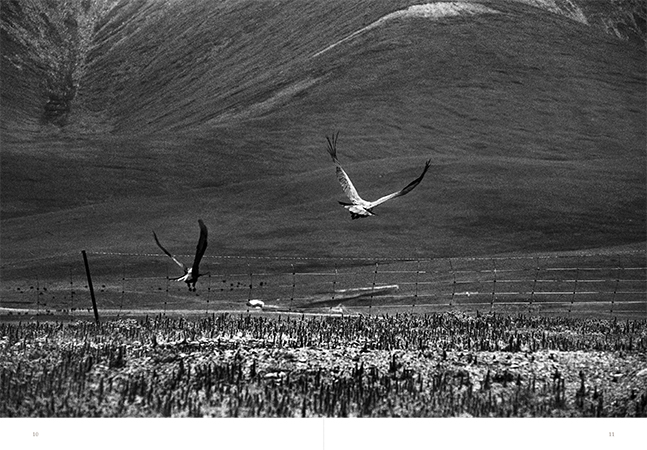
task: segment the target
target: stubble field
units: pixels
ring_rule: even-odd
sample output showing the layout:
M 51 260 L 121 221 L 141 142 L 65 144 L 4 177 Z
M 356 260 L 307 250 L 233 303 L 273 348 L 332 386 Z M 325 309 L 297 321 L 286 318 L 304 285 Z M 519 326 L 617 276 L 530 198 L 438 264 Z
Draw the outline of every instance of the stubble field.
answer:
M 191 319 L 159 316 L 111 321 L 99 325 L 86 321 L 72 323 L 52 322 L 6 323 L 0 324 L 2 363 L 0 378 L 1 415 L 5 417 L 483 417 L 643 417 L 647 416 L 647 322 L 643 320 L 620 321 L 530 317 L 522 316 L 440 314 L 337 317 L 304 315 L 242 313 L 208 315 Z

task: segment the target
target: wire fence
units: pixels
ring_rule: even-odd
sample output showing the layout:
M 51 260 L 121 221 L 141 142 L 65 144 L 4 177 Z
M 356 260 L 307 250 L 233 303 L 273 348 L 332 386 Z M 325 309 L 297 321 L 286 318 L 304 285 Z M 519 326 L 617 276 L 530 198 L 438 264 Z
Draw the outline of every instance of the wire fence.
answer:
M 180 268 L 162 254 L 134 254 L 87 252 L 99 312 L 104 315 L 128 315 L 162 313 L 206 313 L 250 310 L 249 300 L 262 300 L 264 311 L 334 314 L 377 314 L 399 312 L 427 313 L 448 311 L 570 315 L 583 317 L 647 318 L 647 264 L 644 250 L 623 253 L 558 256 L 541 256 L 374 260 L 358 258 L 297 258 L 279 257 L 205 256 L 201 265 L 202 276 L 195 292 L 189 291 L 186 284 L 168 279 L 182 275 Z M 80 317 L 91 313 L 90 292 L 80 252 L 42 261 L 37 272 L 27 272 L 19 267 L 3 267 L 1 313 L 7 315 L 27 314 Z M 180 258 L 190 261 L 192 257 L 186 254 Z

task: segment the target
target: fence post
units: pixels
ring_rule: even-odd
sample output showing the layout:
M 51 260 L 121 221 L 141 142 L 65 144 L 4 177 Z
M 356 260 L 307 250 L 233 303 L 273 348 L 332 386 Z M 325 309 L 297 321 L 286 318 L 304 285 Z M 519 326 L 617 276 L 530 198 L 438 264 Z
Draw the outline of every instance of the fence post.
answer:
M 378 262 L 375 263 L 374 275 L 372 285 L 371 296 L 370 294 L 369 312 L 372 308 L 372 305 L 375 287 L 376 283 L 376 279 L 378 271 Z
M 569 314 L 571 313 L 574 305 L 574 300 L 576 293 L 577 289 L 577 285 L 579 273 L 579 268 L 576 268 L 576 270 L 574 282 L 573 292 L 569 309 Z
M 166 295 L 164 303 L 164 314 L 166 313 L 167 305 L 167 301 L 168 303 L 170 293 L 169 292 L 169 264 L 170 263 L 166 262 Z
M 331 297 L 331 301 L 334 301 L 335 297 L 336 286 L 338 275 L 338 270 L 336 264 L 335 265 L 335 276 L 333 280 L 333 287 Z
M 39 277 L 37 274 L 36 279 L 37 277 L 37 283 L 35 294 L 36 294 L 37 310 L 37 321 L 40 314 L 40 305 L 39 286 Z
M 82 254 L 84 261 L 85 268 L 88 281 L 89 290 L 90 290 L 91 297 L 94 313 L 95 320 L 98 325 L 100 322 L 96 302 L 90 271 L 87 256 L 85 250 L 82 250 Z
M 248 263 L 248 268 L 250 280 L 249 285 L 248 301 L 251 300 L 252 296 L 253 282 L 253 277 L 251 269 L 249 264 Z
M 125 269 L 125 265 L 122 261 L 122 288 L 121 292 L 120 305 L 118 317 L 122 311 L 124 301 L 125 291 L 125 284 L 126 276 Z
M 70 306 L 69 311 L 70 315 L 72 315 L 74 307 L 74 294 L 73 283 L 72 266 L 70 266 Z
M 292 310 L 294 297 L 295 293 L 296 281 L 296 274 L 294 266 L 294 264 L 291 264 L 292 270 L 292 282 L 293 280 L 292 287 L 292 292 L 290 300 L 290 310 Z
M 539 257 L 535 257 L 536 262 L 535 275 L 533 283 L 529 308 L 531 311 L 535 294 L 537 282 L 540 269 L 539 262 Z
M 208 277 L 208 291 L 206 305 L 206 309 L 205 314 L 208 314 L 209 309 L 209 305 L 211 292 L 211 274 L 209 270 Z
M 619 285 L 622 271 L 623 270 L 620 264 L 619 263 L 619 267 L 617 269 L 616 284 L 615 282 L 614 290 L 611 302 L 611 306 L 610 313 L 613 314 L 613 312 L 615 300 Z
M 452 306 L 456 291 L 456 275 L 454 270 L 451 258 L 449 258 L 450 269 L 452 274 L 453 281 L 452 288 L 452 292 L 450 300 L 449 306 Z
M 495 298 L 496 288 L 496 276 L 497 274 L 496 261 L 493 257 L 492 259 L 493 269 L 493 285 L 492 289 L 491 306 L 491 311 L 493 308 Z
M 412 311 L 415 306 L 417 302 L 418 292 L 418 285 L 420 270 L 420 261 L 419 259 L 417 260 L 416 275 L 415 284 L 414 301 L 412 307 Z

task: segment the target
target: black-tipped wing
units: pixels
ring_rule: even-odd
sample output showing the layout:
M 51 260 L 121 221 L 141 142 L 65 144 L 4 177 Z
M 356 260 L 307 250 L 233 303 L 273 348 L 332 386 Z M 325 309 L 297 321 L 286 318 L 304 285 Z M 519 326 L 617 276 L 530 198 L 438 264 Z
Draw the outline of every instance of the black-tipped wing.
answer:
M 155 232 L 153 231 L 154 238 L 156 243 L 164 253 L 168 256 L 177 264 L 182 268 L 185 273 L 187 272 L 185 265 L 178 260 L 167 250 L 162 246 L 157 237 Z
M 338 131 L 337 133 L 332 135 L 330 138 L 327 135 L 326 137 L 328 144 L 328 151 L 332 157 L 333 161 L 338 162 L 337 160 L 336 153 L 336 144 L 339 133 Z
M 373 208 L 384 202 L 393 198 L 405 195 L 414 189 L 421 182 L 429 168 L 431 160 L 427 160 L 423 171 L 421 175 L 406 186 L 406 187 L 399 191 L 385 196 L 375 201 L 371 202 L 369 208 Z
M 198 243 L 196 247 L 196 253 L 193 264 L 192 269 L 193 274 L 199 274 L 199 265 L 208 245 L 207 239 L 208 235 L 208 230 L 206 226 L 200 218 L 198 221 L 200 229 L 200 235 Z
M 328 144 L 328 150 L 336 166 L 336 174 L 343 191 L 353 204 L 361 204 L 366 202 L 359 196 L 357 191 L 349 177 L 342 167 L 336 155 L 336 144 L 339 133 L 338 132 L 330 138 L 326 137 Z

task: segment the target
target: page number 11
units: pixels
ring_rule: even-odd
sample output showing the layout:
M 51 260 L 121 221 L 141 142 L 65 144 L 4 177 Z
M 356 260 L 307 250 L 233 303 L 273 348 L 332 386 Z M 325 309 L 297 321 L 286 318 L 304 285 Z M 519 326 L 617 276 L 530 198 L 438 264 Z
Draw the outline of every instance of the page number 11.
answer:
M 609 432 L 609 437 L 614 437 L 614 432 L 612 431 Z

